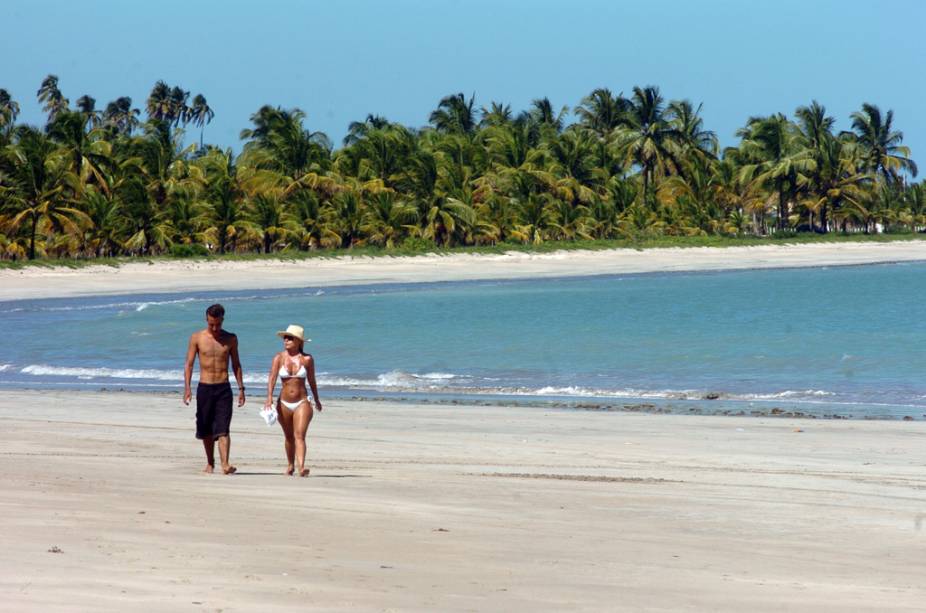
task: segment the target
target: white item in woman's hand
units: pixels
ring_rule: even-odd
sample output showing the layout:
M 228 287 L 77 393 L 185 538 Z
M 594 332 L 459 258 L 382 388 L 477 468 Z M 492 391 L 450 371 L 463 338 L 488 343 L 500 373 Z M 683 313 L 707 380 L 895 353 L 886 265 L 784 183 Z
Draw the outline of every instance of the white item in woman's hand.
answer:
M 259 413 L 264 420 L 268 426 L 273 426 L 277 421 L 277 413 L 275 409 L 271 406 L 265 406 Z

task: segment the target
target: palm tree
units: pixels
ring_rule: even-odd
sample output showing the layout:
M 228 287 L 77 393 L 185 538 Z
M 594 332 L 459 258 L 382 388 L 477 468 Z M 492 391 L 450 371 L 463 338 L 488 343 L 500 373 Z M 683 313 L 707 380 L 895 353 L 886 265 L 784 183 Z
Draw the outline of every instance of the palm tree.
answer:
M 194 190 L 185 190 L 176 197 L 171 199 L 165 212 L 165 217 L 173 232 L 172 243 L 187 244 L 205 244 L 212 228 L 212 217 L 210 208 L 208 203 L 197 199 Z
M 480 127 L 503 126 L 510 124 L 512 120 L 512 113 L 510 105 L 493 101 L 489 108 L 482 107 L 480 111 L 482 115 L 480 122 Z
M 736 133 L 743 138 L 740 148 L 746 161 L 741 168 L 741 179 L 745 181 L 755 179 L 771 187 L 778 198 L 777 211 L 777 226 L 779 230 L 786 228 L 791 204 L 795 201 L 800 181 L 804 181 L 806 172 L 813 170 L 815 163 L 803 144 L 796 126 L 780 113 L 767 117 L 754 117 L 749 119 L 747 126 Z
M 472 206 L 455 198 L 440 196 L 433 199 L 425 217 L 425 223 L 424 236 L 433 239 L 438 246 L 452 246 L 455 241 L 463 242 L 466 234 L 476 223 L 476 213 Z
M 518 221 L 518 209 L 514 200 L 505 195 L 491 193 L 476 206 L 477 220 L 475 231 L 478 243 L 495 243 L 507 241 L 511 236 Z
M 170 123 L 173 118 L 173 110 L 171 98 L 171 89 L 164 81 L 158 80 L 150 93 L 146 103 L 146 109 L 149 119 L 153 119 Z
M 350 147 L 339 152 L 339 157 L 350 156 L 358 163 L 354 173 L 356 177 L 364 180 L 372 178 L 380 179 L 388 186 L 393 187 L 398 174 L 406 167 L 408 157 L 415 147 L 414 136 L 405 128 L 399 125 L 366 130 L 362 137 L 357 138 Z
M 703 120 L 700 115 L 702 107 L 700 103 L 696 109 L 689 100 L 685 100 L 669 102 L 667 113 L 671 122 L 678 131 L 679 135 L 679 140 L 683 148 L 683 155 L 688 159 L 700 162 L 716 158 L 719 146 L 716 134 L 712 131 L 704 129 Z
M 129 185 L 124 188 L 130 191 L 124 198 L 127 209 L 134 225 L 134 235 L 125 243 L 128 249 L 147 254 L 156 249 L 164 249 L 170 244 L 173 231 L 166 214 L 174 197 L 183 197 L 185 191 L 196 188 L 203 180 L 200 174 L 192 175 L 188 157 L 196 145 L 183 148 L 181 140 L 182 130 L 172 130 L 166 121 L 153 119 L 144 125 L 145 134 L 131 139 L 123 153 L 133 160 L 136 170 Z
M 575 180 L 577 187 L 588 189 L 594 187 L 600 177 L 595 171 L 595 159 L 597 139 L 594 133 L 583 129 L 570 129 L 558 137 L 546 143 L 545 150 L 549 153 L 552 163 L 551 173 Z M 581 198 L 586 201 L 591 198 Z
M 112 144 L 104 139 L 101 130 L 86 132 L 87 114 L 77 111 L 65 110 L 57 115 L 47 126 L 48 136 L 61 146 L 61 151 L 67 153 L 72 161 L 71 171 L 79 178 L 75 196 L 79 198 L 83 187 L 89 183 L 94 183 L 104 190 L 108 189 L 107 183 L 101 174 L 101 169 L 111 163 L 112 151 Z
M 814 99 L 810 105 L 798 107 L 795 112 L 799 127 L 806 141 L 807 147 L 813 150 L 823 145 L 826 140 L 832 135 L 832 129 L 836 120 L 826 114 L 826 108 Z
M 64 97 L 58 87 L 58 76 L 49 74 L 44 78 L 37 93 L 38 101 L 43 103 L 43 109 L 48 116 L 49 123 L 61 112 L 67 109 L 69 103 L 68 99 Z
M 385 117 L 377 115 L 369 114 L 363 122 L 354 121 L 349 124 L 348 129 L 348 133 L 343 140 L 344 147 L 354 144 L 364 137 L 372 130 L 382 130 L 392 125 Z
M 244 154 L 250 154 L 255 166 L 271 169 L 295 179 L 299 178 L 309 173 L 319 173 L 329 169 L 331 162 L 331 142 L 323 132 L 313 132 L 304 128 L 305 113 L 299 109 L 287 110 L 265 106 L 250 117 L 255 128 L 241 130 L 241 138 L 249 141 L 245 146 Z
M 126 192 L 133 195 L 125 201 L 126 218 L 130 227 L 128 231 L 130 235 L 124 242 L 124 246 L 130 253 L 149 255 L 166 249 L 170 244 L 173 231 L 166 213 L 166 208 L 158 208 L 148 197 L 144 185 L 139 182 L 126 185 Z
M 95 108 L 95 99 L 87 94 L 79 98 L 76 102 L 77 109 L 83 116 L 86 124 L 91 129 L 98 127 L 102 122 L 102 115 L 100 111 Z
M 666 225 L 651 208 L 640 202 L 635 202 L 621 214 L 618 229 L 619 236 L 636 240 L 653 236 L 663 234 Z
M 638 198 L 638 189 L 637 182 L 616 175 L 611 177 L 605 185 L 605 190 L 606 196 L 615 206 L 618 213 L 622 213 L 632 205 Z
M 367 236 L 370 243 L 390 248 L 397 246 L 405 236 L 417 230 L 418 213 L 416 207 L 407 202 L 398 200 L 395 192 L 390 190 L 381 192 L 372 196 L 362 216 L 362 223 L 360 230 Z
M 864 103 L 861 112 L 852 112 L 852 126 L 859 143 L 866 152 L 866 162 L 869 170 L 882 175 L 887 182 L 892 183 L 900 181 L 900 172 L 909 172 L 914 178 L 917 174 L 917 166 L 910 156 L 910 148 L 902 144 L 903 132 L 893 130 L 893 111 L 889 109 L 883 117 L 879 108 L 875 105 Z
M 664 101 L 657 87 L 650 86 L 643 88 L 635 86 L 629 108 L 625 114 L 625 118 L 615 133 L 615 146 L 625 165 L 636 164 L 641 168 L 643 202 L 649 205 L 651 198 L 651 186 L 659 175 L 678 173 L 681 166 L 681 159 L 680 155 L 684 137 L 679 128 L 671 122 L 671 116 L 667 114 Z
M 911 214 L 911 230 L 916 231 L 926 223 L 926 184 L 920 183 L 910 185 L 906 192 L 906 198 Z
M 827 115 L 825 107 L 814 99 L 809 106 L 800 106 L 794 113 L 803 141 L 802 146 L 806 148 L 814 163 L 805 175 L 803 183 L 807 188 L 807 193 L 802 202 L 810 215 L 809 224 L 811 231 L 817 230 L 814 218 L 819 212 L 822 232 L 827 232 L 827 191 L 832 188 L 832 182 L 838 179 L 840 164 L 841 143 L 835 140 L 832 131 L 835 119 Z
M 21 125 L 14 133 L 14 144 L 6 149 L 4 154 L 12 164 L 13 172 L 9 179 L 12 190 L 5 196 L 12 210 L 4 214 L 0 224 L 4 232 L 16 232 L 24 230 L 29 241 L 28 256 L 30 260 L 36 258 L 36 238 L 39 232 L 45 229 L 64 234 L 79 234 L 79 224 L 87 220 L 83 212 L 69 205 L 69 197 L 73 192 L 78 179 L 70 171 L 70 156 L 60 151 L 50 139 L 36 129 Z
M 194 98 L 188 112 L 188 119 L 201 129 L 200 150 L 204 150 L 204 126 L 210 123 L 214 117 L 214 112 L 208 104 L 205 98 L 202 94 L 197 94 Z
M 848 206 L 857 208 L 861 203 L 874 176 L 863 170 L 864 162 L 860 156 L 860 151 L 851 141 L 824 133 L 814 151 L 815 165 L 811 172 L 806 175 L 804 180 L 809 188 L 802 203 L 808 211 L 811 230 L 817 230 L 814 217 L 818 215 L 820 231 L 827 232 L 829 225 L 829 212 Z
M 297 236 L 300 240 L 300 247 L 304 249 L 329 248 L 336 248 L 340 246 L 342 241 L 339 231 L 339 221 L 329 199 L 322 203 L 317 193 L 311 190 L 302 190 L 293 194 L 288 200 Z
M 605 138 L 624 121 L 625 115 L 631 106 L 630 102 L 621 95 L 614 96 L 608 88 L 597 88 L 582 100 L 575 110 L 575 114 L 579 117 L 581 125 L 596 132 L 600 137 Z
M 283 204 L 277 192 L 273 191 L 256 194 L 250 201 L 250 221 L 260 232 L 262 243 L 263 253 L 269 253 L 274 246 L 278 246 L 288 237 L 296 233 L 294 225 Z
M 466 134 L 473 134 L 477 124 L 475 119 L 474 102 L 475 94 L 467 101 L 463 93 L 453 95 L 449 95 L 441 99 L 437 109 L 430 114 L 429 121 L 439 132 L 445 133 Z
M 205 188 L 202 197 L 211 209 L 211 222 L 204 235 L 208 240 L 216 242 L 218 254 L 224 254 L 230 242 L 233 247 L 237 237 L 245 228 L 247 218 L 244 202 L 244 191 L 240 184 L 234 158 L 230 150 L 225 152 L 213 148 L 196 162 L 202 167 L 206 178 Z
M 745 234 L 746 222 L 750 220 L 753 234 L 767 234 L 766 217 L 770 206 L 769 195 L 762 184 L 753 177 L 744 178 L 739 170 L 743 160 L 738 159 L 741 153 L 738 149 L 731 148 L 725 151 L 724 156 L 713 165 L 714 180 L 716 185 L 715 194 L 718 203 L 725 210 L 728 221 L 722 231 L 731 234 Z
M 130 97 L 120 97 L 109 103 L 103 113 L 103 120 L 105 125 L 112 126 L 119 133 L 131 136 L 134 129 L 138 127 L 140 111 L 136 108 L 132 108 L 132 101 Z
M 168 99 L 170 111 L 168 122 L 174 126 L 178 126 L 182 123 L 184 127 L 189 120 L 190 112 L 190 107 L 186 104 L 190 93 L 177 86 L 171 88 Z
M 546 194 L 536 194 L 532 193 L 522 200 L 518 200 L 519 210 L 519 222 L 511 236 L 526 243 L 541 244 L 547 237 L 549 230 L 555 225 L 555 213 L 548 205 L 550 197 Z
M 112 194 L 101 191 L 96 186 L 90 185 L 83 192 L 81 206 L 89 220 L 90 224 L 86 234 L 86 242 L 96 257 L 112 256 L 120 244 L 121 238 L 125 232 L 126 220 L 121 200 Z
M 557 201 L 551 204 L 551 237 L 558 240 L 591 239 L 591 222 L 589 209 L 583 205 L 574 206 L 570 203 L 565 201 Z
M 519 168 L 527 164 L 538 162 L 541 154 L 534 149 L 531 144 L 530 127 L 524 123 L 513 123 L 507 126 L 488 128 L 485 135 L 485 145 L 490 163 L 506 168 Z
M 681 235 L 715 234 L 723 230 L 725 212 L 722 207 L 722 186 L 720 174 L 713 169 L 716 162 L 709 160 L 691 161 L 684 177 L 676 176 L 665 179 L 658 187 L 657 196 L 665 205 L 668 213 L 664 218 L 671 233 Z
M 20 112 L 20 105 L 14 100 L 6 89 L 0 88 L 0 136 L 7 138 L 11 134 L 17 118 Z M 0 146 L 4 142 L 0 141 Z
M 532 107 L 528 113 L 529 119 L 542 128 L 551 129 L 556 133 L 562 132 L 564 126 L 564 118 L 569 110 L 567 106 L 563 106 L 558 113 L 554 111 L 551 101 L 546 97 L 532 100 L 531 107 Z
M 616 234 L 619 223 L 619 213 L 614 203 L 606 200 L 596 200 L 589 208 L 589 212 L 587 225 L 589 233 L 593 238 L 600 239 L 605 239 L 610 238 Z

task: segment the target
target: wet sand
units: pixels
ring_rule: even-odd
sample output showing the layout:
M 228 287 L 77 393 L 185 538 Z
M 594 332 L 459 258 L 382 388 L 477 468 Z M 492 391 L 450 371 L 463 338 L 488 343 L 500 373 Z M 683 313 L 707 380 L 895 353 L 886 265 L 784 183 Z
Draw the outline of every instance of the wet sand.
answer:
M 203 475 L 201 446 L 193 437 L 193 410 L 179 403 L 179 395 L 5 391 L 0 396 L 0 523 L 4 526 L 0 560 L 0 601 L 8 610 L 359 610 L 882 611 L 921 611 L 926 597 L 922 574 L 926 543 L 926 423 L 605 413 L 521 407 L 445 406 L 331 400 L 311 426 L 309 439 L 311 478 L 282 477 L 282 435 L 259 419 L 254 401 L 235 415 L 232 444 L 236 476 Z

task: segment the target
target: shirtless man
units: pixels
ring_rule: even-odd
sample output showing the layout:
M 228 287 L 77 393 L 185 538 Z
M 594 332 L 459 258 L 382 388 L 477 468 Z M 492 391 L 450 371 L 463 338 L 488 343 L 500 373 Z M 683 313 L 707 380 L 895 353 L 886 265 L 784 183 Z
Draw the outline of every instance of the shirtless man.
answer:
M 191 335 L 189 342 L 184 371 L 185 383 L 183 402 L 188 406 L 191 400 L 191 381 L 194 364 L 197 354 L 200 361 L 200 376 L 197 390 L 196 437 L 203 441 L 207 462 L 204 472 L 211 474 L 214 470 L 214 442 L 218 443 L 223 474 L 233 474 L 237 469 L 229 463 L 230 436 L 229 429 L 232 413 L 232 394 L 228 373 L 228 364 L 230 359 L 239 391 L 237 405 L 241 408 L 245 403 L 245 390 L 238 351 L 238 341 L 235 334 L 223 330 L 224 308 L 219 304 L 214 304 L 206 310 L 206 328 Z

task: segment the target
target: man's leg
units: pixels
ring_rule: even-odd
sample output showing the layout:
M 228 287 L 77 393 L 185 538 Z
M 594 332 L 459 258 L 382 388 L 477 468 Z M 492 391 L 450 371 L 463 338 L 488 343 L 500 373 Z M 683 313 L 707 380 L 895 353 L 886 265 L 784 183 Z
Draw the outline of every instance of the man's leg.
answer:
M 212 426 L 214 408 L 212 400 L 210 396 L 208 387 L 201 384 L 197 386 L 196 395 L 196 436 L 202 440 L 207 461 L 207 465 L 203 470 L 204 473 L 213 473 L 215 464 L 214 455 L 214 440 Z
M 203 471 L 206 473 L 213 473 L 215 464 L 214 455 L 214 440 L 211 436 L 202 438 L 207 461 L 207 465 Z
M 221 464 L 224 474 L 233 474 L 237 468 L 229 464 L 230 439 L 230 435 L 220 435 L 218 438 L 218 444 Z

